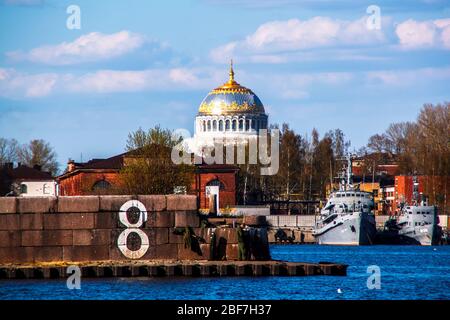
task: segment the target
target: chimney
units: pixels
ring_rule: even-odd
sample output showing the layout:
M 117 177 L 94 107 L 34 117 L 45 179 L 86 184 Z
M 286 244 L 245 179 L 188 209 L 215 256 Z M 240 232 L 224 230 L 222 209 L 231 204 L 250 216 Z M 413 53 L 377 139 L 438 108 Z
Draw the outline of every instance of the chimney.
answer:
M 71 172 L 75 170 L 75 164 L 74 160 L 73 160 L 69 158 L 67 165 L 67 172 Z

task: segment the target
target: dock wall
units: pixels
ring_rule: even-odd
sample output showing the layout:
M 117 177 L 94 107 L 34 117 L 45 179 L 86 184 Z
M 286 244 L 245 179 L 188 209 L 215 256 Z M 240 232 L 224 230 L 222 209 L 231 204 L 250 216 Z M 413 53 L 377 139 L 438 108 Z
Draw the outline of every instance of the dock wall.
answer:
M 140 260 L 213 260 L 238 260 L 238 238 L 235 228 L 201 228 L 201 216 L 198 212 L 196 196 L 186 195 L 147 195 L 145 196 L 101 196 L 16 198 L 12 197 L 0 198 L 0 265 L 11 264 L 35 264 L 53 262 L 119 261 Z M 250 256 L 250 260 L 269 260 L 268 251 L 267 234 L 257 228 L 259 242 L 255 243 L 255 247 Z M 187 226 L 194 233 L 187 246 L 185 236 L 179 232 L 187 231 Z M 214 229 L 216 241 L 212 244 L 211 236 Z

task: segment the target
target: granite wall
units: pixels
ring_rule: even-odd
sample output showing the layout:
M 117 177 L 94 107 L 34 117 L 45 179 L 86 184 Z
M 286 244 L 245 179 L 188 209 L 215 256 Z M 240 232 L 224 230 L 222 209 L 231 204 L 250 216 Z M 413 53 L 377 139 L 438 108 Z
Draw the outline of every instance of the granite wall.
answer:
M 0 264 L 19 264 L 51 262 L 69 262 L 166 259 L 171 260 L 236 260 L 238 256 L 238 238 L 235 228 L 201 228 L 202 215 L 198 214 L 196 196 L 184 195 L 148 195 L 144 196 L 96 196 L 16 198 L 12 197 L 0 198 Z M 253 233 L 249 260 L 265 260 L 270 259 L 265 229 L 256 228 Z M 188 245 L 183 234 L 188 228 L 193 232 Z M 216 239 L 211 249 L 211 236 L 214 231 Z

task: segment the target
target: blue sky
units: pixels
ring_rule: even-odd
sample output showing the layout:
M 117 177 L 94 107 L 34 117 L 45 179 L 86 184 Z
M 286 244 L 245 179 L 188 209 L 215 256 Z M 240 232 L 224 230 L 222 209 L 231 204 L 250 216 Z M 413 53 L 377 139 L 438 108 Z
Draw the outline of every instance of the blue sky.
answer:
M 383 131 L 392 122 L 414 120 L 423 104 L 449 101 L 450 83 L 450 1 L 432 0 L 389 1 L 268 0 L 107 1 L 0 0 L 0 137 L 14 138 L 23 143 L 35 138 L 46 139 L 55 149 L 62 168 L 69 158 L 77 160 L 112 156 L 123 151 L 128 133 L 140 127 L 145 129 L 158 124 L 172 129 L 185 128 L 192 132 L 194 119 L 200 102 L 209 91 L 227 80 L 229 58 L 234 58 L 236 80 L 254 91 L 265 105 L 271 123 L 288 122 L 298 133 L 310 133 L 315 126 L 321 134 L 331 129 L 341 128 L 355 149 L 365 145 L 369 136 Z M 71 30 L 66 27 L 67 7 L 74 4 L 81 8 L 81 30 Z M 380 29 L 369 30 L 367 7 L 373 4 L 381 9 Z

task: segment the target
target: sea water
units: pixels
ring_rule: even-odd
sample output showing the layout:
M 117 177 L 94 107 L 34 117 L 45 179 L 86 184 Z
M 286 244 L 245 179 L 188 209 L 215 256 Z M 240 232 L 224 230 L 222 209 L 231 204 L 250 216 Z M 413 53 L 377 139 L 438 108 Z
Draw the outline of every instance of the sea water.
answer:
M 425 247 L 419 246 L 363 246 L 357 247 L 302 245 L 271 245 L 272 258 L 286 261 L 313 262 L 325 261 L 348 264 L 348 276 L 268 277 L 236 277 L 190 278 L 186 277 L 166 278 L 117 278 L 81 279 L 81 290 L 68 290 L 65 279 L 51 280 L 0 280 L 0 299 L 214 299 L 291 299 L 295 300 L 308 299 L 312 300 L 331 299 L 450 299 L 450 246 Z M 380 271 L 377 275 L 378 286 L 371 285 L 374 274 L 370 271 L 378 269 L 369 266 L 378 266 Z

